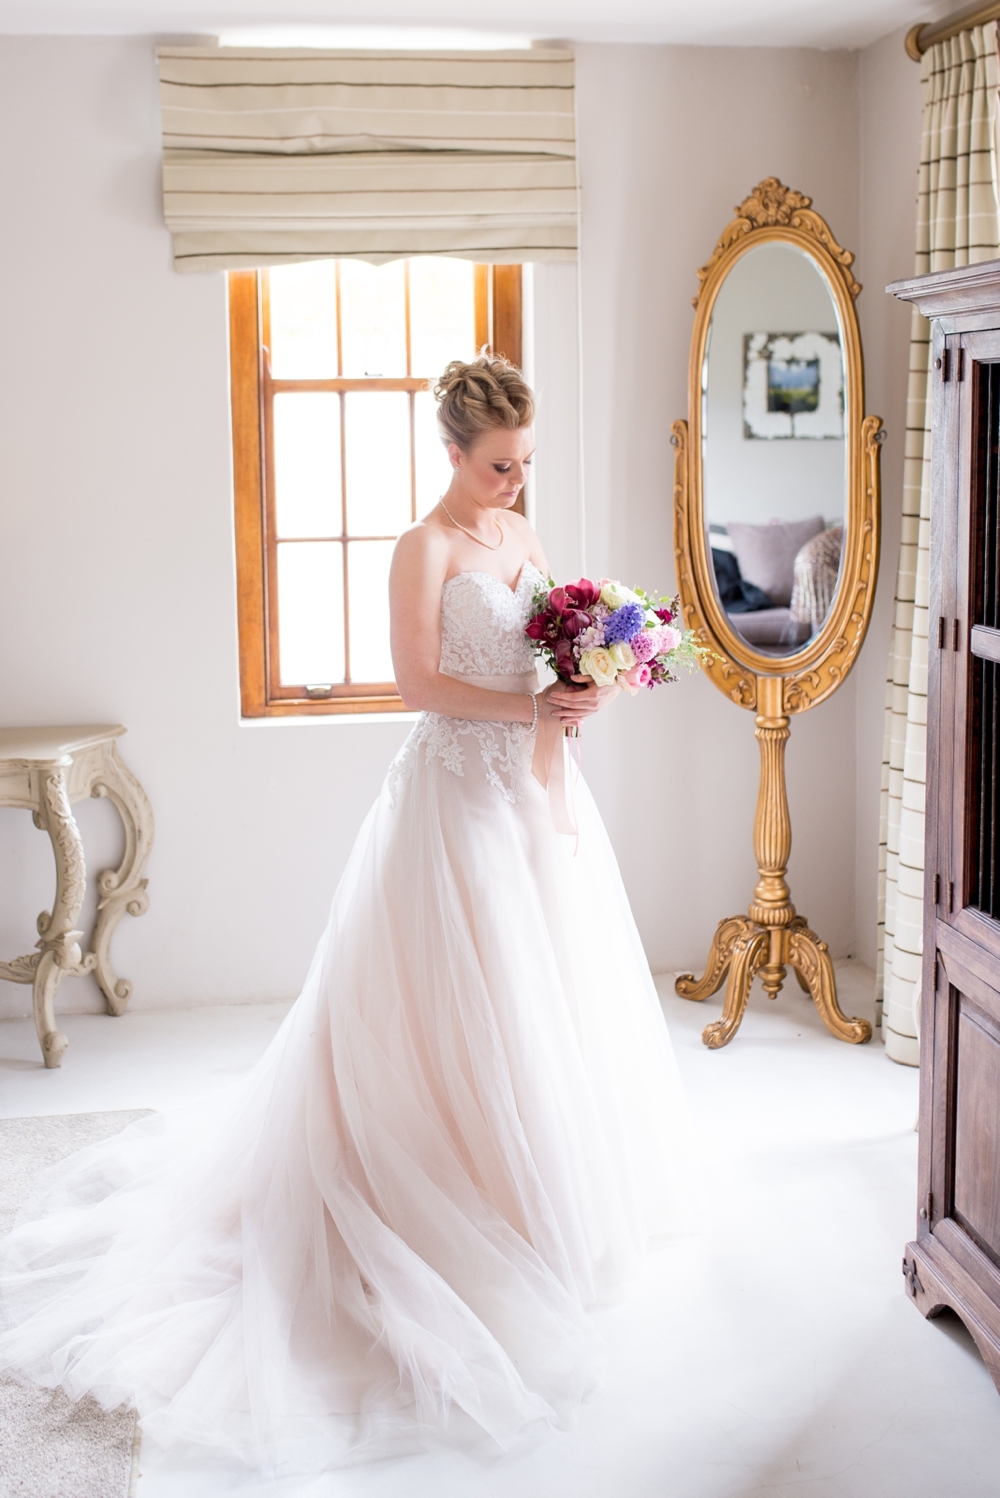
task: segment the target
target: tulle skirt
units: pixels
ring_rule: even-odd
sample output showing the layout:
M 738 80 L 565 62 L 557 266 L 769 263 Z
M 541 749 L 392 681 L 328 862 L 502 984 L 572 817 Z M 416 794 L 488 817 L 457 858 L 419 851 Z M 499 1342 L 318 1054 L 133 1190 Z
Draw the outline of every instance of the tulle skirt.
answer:
M 389 779 L 359 835 L 300 997 L 250 1077 L 194 1106 L 141 1121 L 50 1171 L 0 1252 L 3 1298 L 0 1367 L 113 1407 L 128 1400 L 152 1439 L 226 1449 L 268 1473 L 307 1472 L 464 1433 L 505 1449 L 525 1427 L 566 1424 L 600 1377 L 600 1345 L 583 1311 L 621 1286 L 652 1238 L 680 1231 L 684 1222 L 685 1116 L 669 1040 L 611 847 L 584 782 L 574 791 L 580 843 L 554 832 L 544 790 L 529 776 L 517 801 L 479 773 L 461 773 L 420 746 Z

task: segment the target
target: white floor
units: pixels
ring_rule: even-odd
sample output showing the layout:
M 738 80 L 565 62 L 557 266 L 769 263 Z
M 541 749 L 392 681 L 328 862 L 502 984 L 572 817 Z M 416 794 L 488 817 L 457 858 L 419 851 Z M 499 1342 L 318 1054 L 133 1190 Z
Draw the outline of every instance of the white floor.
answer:
M 925 1323 L 905 1299 L 899 1261 L 914 1223 L 917 1074 L 889 1063 L 879 1042 L 855 1049 L 831 1039 L 794 983 L 772 1006 L 758 992 L 738 1038 L 720 1053 L 701 1046 L 700 1029 L 720 1008 L 680 1001 L 666 978 L 661 986 L 701 1140 L 702 1214 L 699 1234 L 650 1258 L 643 1280 L 623 1302 L 598 1314 L 610 1354 L 611 1378 L 570 1433 L 557 1435 L 519 1456 L 483 1465 L 453 1454 L 431 1454 L 336 1474 L 311 1482 L 257 1482 L 224 1464 L 192 1466 L 144 1447 L 137 1498 L 211 1498 L 232 1493 L 270 1498 L 714 1498 L 994 1498 L 1000 1493 L 1000 1399 L 962 1326 L 951 1318 Z M 230 1079 L 254 1060 L 285 1011 L 278 1005 L 105 1017 L 68 1015 L 62 1023 L 72 1042 L 59 1072 L 42 1071 L 29 1022 L 0 1022 L 0 1116 L 163 1106 Z M 870 974 L 841 967 L 841 998 L 848 1013 L 867 1013 Z

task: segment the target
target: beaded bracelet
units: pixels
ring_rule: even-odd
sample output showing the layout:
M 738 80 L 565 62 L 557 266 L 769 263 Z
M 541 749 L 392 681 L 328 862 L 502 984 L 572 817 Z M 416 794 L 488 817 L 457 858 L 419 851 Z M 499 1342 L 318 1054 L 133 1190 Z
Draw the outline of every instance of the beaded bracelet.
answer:
M 531 694 L 531 698 L 533 706 L 533 717 L 530 731 L 534 732 L 537 730 L 539 714 L 538 694 Z

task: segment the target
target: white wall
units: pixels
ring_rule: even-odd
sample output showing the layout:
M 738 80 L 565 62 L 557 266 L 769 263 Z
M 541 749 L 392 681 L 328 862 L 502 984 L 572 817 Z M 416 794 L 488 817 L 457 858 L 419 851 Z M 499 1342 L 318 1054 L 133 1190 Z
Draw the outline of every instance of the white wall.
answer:
M 583 199 L 582 300 L 588 566 L 634 581 L 673 587 L 670 422 L 687 414 L 687 361 L 697 269 L 707 260 L 734 207 L 760 179 L 771 174 L 811 195 L 843 244 L 858 244 L 856 55 L 845 53 L 762 49 L 584 46 L 578 48 L 579 127 Z M 616 707 L 588 736 L 584 762 L 597 787 L 652 964 L 662 968 L 701 967 L 717 920 L 747 908 L 755 877 L 751 838 L 759 769 L 752 714 L 740 711 L 703 676 Z M 787 765 L 794 837 L 790 876 L 794 901 L 837 955 L 853 950 L 854 827 L 842 812 L 854 799 L 854 684 L 850 681 L 833 700 L 793 722 Z
M 795 520 L 822 516 L 831 523 L 843 521 L 846 494 L 845 443 L 842 437 L 761 439 L 746 436 L 744 415 L 745 341 L 747 333 L 812 332 L 839 334 L 837 311 L 829 290 L 814 261 L 796 249 L 771 243 L 749 251 L 733 266 L 719 292 L 712 315 L 706 361 L 703 477 L 706 521 L 726 526 L 732 521 L 767 525 L 772 518 Z
M 579 285 L 576 264 L 540 263 L 532 267 L 533 361 L 532 375 L 537 400 L 534 493 L 543 498 L 532 517 L 541 538 L 554 577 L 565 579 L 576 577 L 583 571 L 585 546 L 580 447 Z
M 134 979 L 136 1006 L 292 996 L 304 974 L 351 842 L 405 728 L 403 724 L 239 727 L 238 719 L 224 276 L 175 274 L 159 202 L 159 123 L 153 47 L 147 39 L 3 39 L 0 43 L 0 170 L 9 210 L 0 246 L 4 294 L 4 357 L 0 365 L 0 556 L 0 712 L 4 724 L 120 721 L 129 727 L 122 751 L 151 797 L 157 823 L 148 915 L 120 926 L 115 955 L 121 971 Z M 0 812 L 0 952 L 31 950 L 36 913 L 50 900 L 51 857 L 25 812 Z M 93 866 L 114 842 L 114 813 L 102 802 L 78 809 Z M 98 1000 L 90 979 L 63 984 L 64 1008 Z M 29 991 L 4 984 L 0 1013 L 24 1009 Z
M 123 751 L 151 796 L 157 819 L 148 916 L 122 925 L 115 948 L 120 970 L 135 980 L 135 1006 L 292 996 L 303 976 L 349 846 L 407 725 L 344 721 L 238 726 L 224 278 L 174 274 L 159 205 L 158 116 L 152 43 L 136 38 L 0 40 L 0 165 L 10 212 L 0 246 L 6 301 L 0 387 L 0 722 L 14 724 L 119 720 L 130 727 Z M 579 506 L 574 267 L 537 268 L 534 357 L 540 394 L 539 525 L 556 572 L 594 571 L 672 588 L 670 421 L 687 412 L 686 367 L 696 275 L 735 205 L 760 178 L 773 173 L 810 194 L 844 244 L 859 245 L 857 56 L 840 52 L 593 46 L 579 48 L 579 114 L 584 208 L 581 273 L 584 513 Z M 653 966 L 699 967 L 718 918 L 746 908 L 755 874 L 750 840 L 758 769 L 752 722 L 702 677 L 619 706 L 587 736 L 584 766 L 608 821 Z M 869 911 L 855 905 L 854 769 L 858 672 L 832 702 L 794 723 L 789 752 L 793 897 L 837 955 L 851 950 Z M 30 950 L 36 913 L 51 897 L 48 847 L 23 813 L 0 814 L 0 953 Z M 117 841 L 111 807 L 97 801 L 78 808 L 92 865 L 106 863 Z M 67 981 L 63 1007 L 98 1004 L 90 980 Z M 0 985 L 0 1013 L 24 1012 L 28 990 Z M 869 754 L 871 703 L 857 742 Z

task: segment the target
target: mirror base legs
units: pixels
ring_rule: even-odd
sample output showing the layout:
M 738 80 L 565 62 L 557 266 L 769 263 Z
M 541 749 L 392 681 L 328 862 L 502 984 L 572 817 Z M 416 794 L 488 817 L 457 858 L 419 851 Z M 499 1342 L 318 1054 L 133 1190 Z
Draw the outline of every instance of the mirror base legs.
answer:
M 787 967 L 792 967 L 801 989 L 810 995 L 830 1033 L 847 1043 L 860 1044 L 871 1039 L 871 1025 L 864 1019 L 846 1017 L 839 1007 L 834 970 L 826 943 L 820 941 L 802 916 L 793 916 L 788 925 L 779 927 L 763 925 L 744 915 L 721 920 L 714 936 L 705 971 L 700 981 L 690 974 L 679 974 L 674 985 L 679 996 L 700 1002 L 726 984 L 722 1018 L 707 1025 L 702 1036 L 705 1046 L 715 1049 L 727 1045 L 740 1027 L 754 979 L 759 975 L 769 998 L 775 998 L 783 985 Z
M 735 944 L 754 928 L 755 923 L 744 915 L 722 920 L 717 929 L 709 953 L 705 970 L 700 980 L 696 980 L 692 974 L 677 975 L 675 985 L 678 994 L 693 1001 L 700 1001 L 714 994 L 724 984 L 732 960 Z
M 690 974 L 678 974 L 674 985 L 679 996 L 700 1002 L 726 984 L 722 1019 L 708 1025 L 701 1036 L 706 1047 L 719 1048 L 730 1042 L 740 1026 L 754 979 L 759 976 L 768 998 L 773 1000 L 782 989 L 788 967 L 792 966 L 801 989 L 810 995 L 828 1029 L 838 1038 L 854 1044 L 869 1041 L 872 1031 L 868 1021 L 844 1016 L 838 1005 L 834 971 L 826 943 L 821 943 L 792 905 L 786 875 L 791 846 L 791 828 L 785 780 L 784 760 L 790 720 L 782 710 L 782 678 L 760 678 L 756 732 L 760 754 L 760 785 L 754 827 L 754 844 L 759 876 L 748 915 L 723 919 L 717 928 L 701 980 Z

